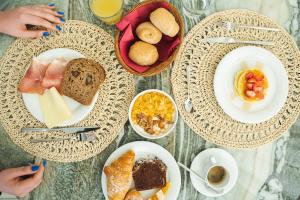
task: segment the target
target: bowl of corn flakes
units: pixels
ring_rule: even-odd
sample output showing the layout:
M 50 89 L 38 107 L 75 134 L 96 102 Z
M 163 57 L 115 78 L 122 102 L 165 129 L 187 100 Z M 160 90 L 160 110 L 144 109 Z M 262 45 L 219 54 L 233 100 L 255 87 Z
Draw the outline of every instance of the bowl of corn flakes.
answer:
M 174 101 L 171 96 L 164 92 L 160 90 L 154 89 L 150 89 L 142 92 L 135 96 L 130 105 L 129 110 L 129 120 L 131 125 L 136 132 L 140 135 L 146 138 L 151 139 L 156 139 L 161 138 L 169 134 L 175 128 L 178 117 L 178 110 L 176 105 Z

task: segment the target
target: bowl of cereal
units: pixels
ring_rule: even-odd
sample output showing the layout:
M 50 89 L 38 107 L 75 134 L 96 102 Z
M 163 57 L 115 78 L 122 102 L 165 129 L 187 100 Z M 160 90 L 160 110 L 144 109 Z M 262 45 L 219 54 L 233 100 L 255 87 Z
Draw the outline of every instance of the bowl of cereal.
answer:
M 135 96 L 130 105 L 129 110 L 129 120 L 131 125 L 136 132 L 140 135 L 146 138 L 151 139 L 156 139 L 161 138 L 167 135 L 172 132 L 176 125 L 178 117 L 178 110 L 174 101 L 171 96 L 164 92 L 160 90 L 153 89 L 149 89 L 142 92 Z

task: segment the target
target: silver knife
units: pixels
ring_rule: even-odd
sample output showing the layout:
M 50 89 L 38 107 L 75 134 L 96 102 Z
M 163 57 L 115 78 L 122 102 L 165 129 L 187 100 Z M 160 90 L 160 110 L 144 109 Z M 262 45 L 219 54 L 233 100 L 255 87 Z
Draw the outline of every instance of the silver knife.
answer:
M 49 132 L 58 131 L 62 131 L 66 133 L 80 133 L 92 131 L 99 129 L 101 127 L 93 126 L 87 126 L 83 127 L 67 127 L 49 128 L 23 128 L 21 129 L 21 133 L 38 132 Z
M 231 37 L 209 37 L 201 39 L 201 42 L 208 43 L 213 43 L 230 44 L 246 44 L 263 45 L 274 45 L 274 42 L 270 41 L 257 41 L 241 40 L 235 39 Z

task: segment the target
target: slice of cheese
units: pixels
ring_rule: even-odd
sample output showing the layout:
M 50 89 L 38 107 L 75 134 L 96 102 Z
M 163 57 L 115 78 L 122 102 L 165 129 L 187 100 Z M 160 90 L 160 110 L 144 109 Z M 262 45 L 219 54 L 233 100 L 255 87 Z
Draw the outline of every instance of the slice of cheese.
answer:
M 71 118 L 72 118 L 72 114 L 62 97 L 56 89 L 57 88 L 53 87 L 52 88 L 45 90 L 43 95 L 40 96 L 40 101 L 41 109 L 43 114 L 44 120 L 45 123 L 48 128 L 52 128 L 60 125 L 67 120 Z

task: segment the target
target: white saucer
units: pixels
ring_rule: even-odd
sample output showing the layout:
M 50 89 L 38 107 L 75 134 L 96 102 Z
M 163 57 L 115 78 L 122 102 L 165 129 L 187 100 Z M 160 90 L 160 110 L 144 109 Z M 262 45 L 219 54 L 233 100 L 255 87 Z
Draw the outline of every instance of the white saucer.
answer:
M 62 96 L 67 105 L 70 109 L 73 115 L 71 119 L 66 121 L 59 126 L 69 126 L 74 124 L 77 123 L 85 118 L 92 110 L 95 105 L 96 101 L 97 101 L 98 93 L 96 93 L 91 104 L 87 106 L 83 105 L 76 101 L 66 96 Z M 65 48 L 55 48 L 57 49 L 52 49 L 44 52 L 37 56 L 38 59 L 42 61 L 44 60 L 49 61 L 62 57 L 66 59 L 66 60 L 70 60 L 78 58 L 83 58 L 84 56 L 80 53 L 77 51 L 71 49 Z M 37 94 L 22 93 L 22 97 L 25 105 L 28 111 L 38 120 L 43 123 L 44 123 L 44 118 L 41 110 L 39 98 L 39 95 Z
M 252 46 L 244 46 L 236 49 L 227 54 L 219 63 L 216 70 L 214 80 L 214 90 L 217 101 L 225 113 L 235 120 L 245 123 L 261 123 L 271 118 L 277 114 L 284 105 L 288 94 L 288 76 L 283 64 L 281 62 L 273 53 L 263 48 Z M 242 64 L 247 65 L 251 68 L 258 64 L 263 66 L 261 69 L 267 78 L 269 85 L 265 98 L 262 100 L 251 104 L 251 106 L 248 110 L 243 108 L 244 102 L 239 96 L 235 96 L 234 87 L 234 82 L 235 76 L 239 71 L 243 69 Z
M 165 149 L 159 145 L 151 142 L 141 141 L 135 141 L 137 142 L 132 142 L 124 145 L 120 147 L 111 154 L 107 160 L 104 166 L 108 165 L 118 158 L 123 154 L 132 149 L 135 153 L 135 160 L 136 160 L 150 156 L 152 157 L 155 156 L 161 160 L 167 167 L 167 181 L 170 181 L 171 185 L 168 191 L 167 196 L 167 200 L 176 200 L 180 191 L 181 181 L 181 176 L 179 168 L 175 160 L 171 154 Z M 102 185 L 102 190 L 106 199 L 108 199 L 107 190 L 107 182 L 106 175 L 102 169 L 102 175 L 101 179 Z M 145 199 L 151 198 L 150 197 L 159 190 L 149 190 L 140 192 Z
M 190 173 L 190 175 L 191 181 L 195 189 L 202 194 L 209 197 L 216 197 L 221 196 L 227 193 L 233 188 L 237 181 L 238 175 L 238 168 L 235 160 L 229 153 L 224 150 L 216 148 L 211 148 L 203 151 L 198 154 L 194 159 L 191 165 L 191 169 L 204 177 L 206 172 L 203 171 L 205 167 L 210 161 L 210 157 L 212 156 L 216 158 L 217 162 L 225 167 L 229 171 L 230 177 L 228 185 L 225 187 L 223 193 L 218 194 L 209 188 L 200 180 L 194 175 Z

